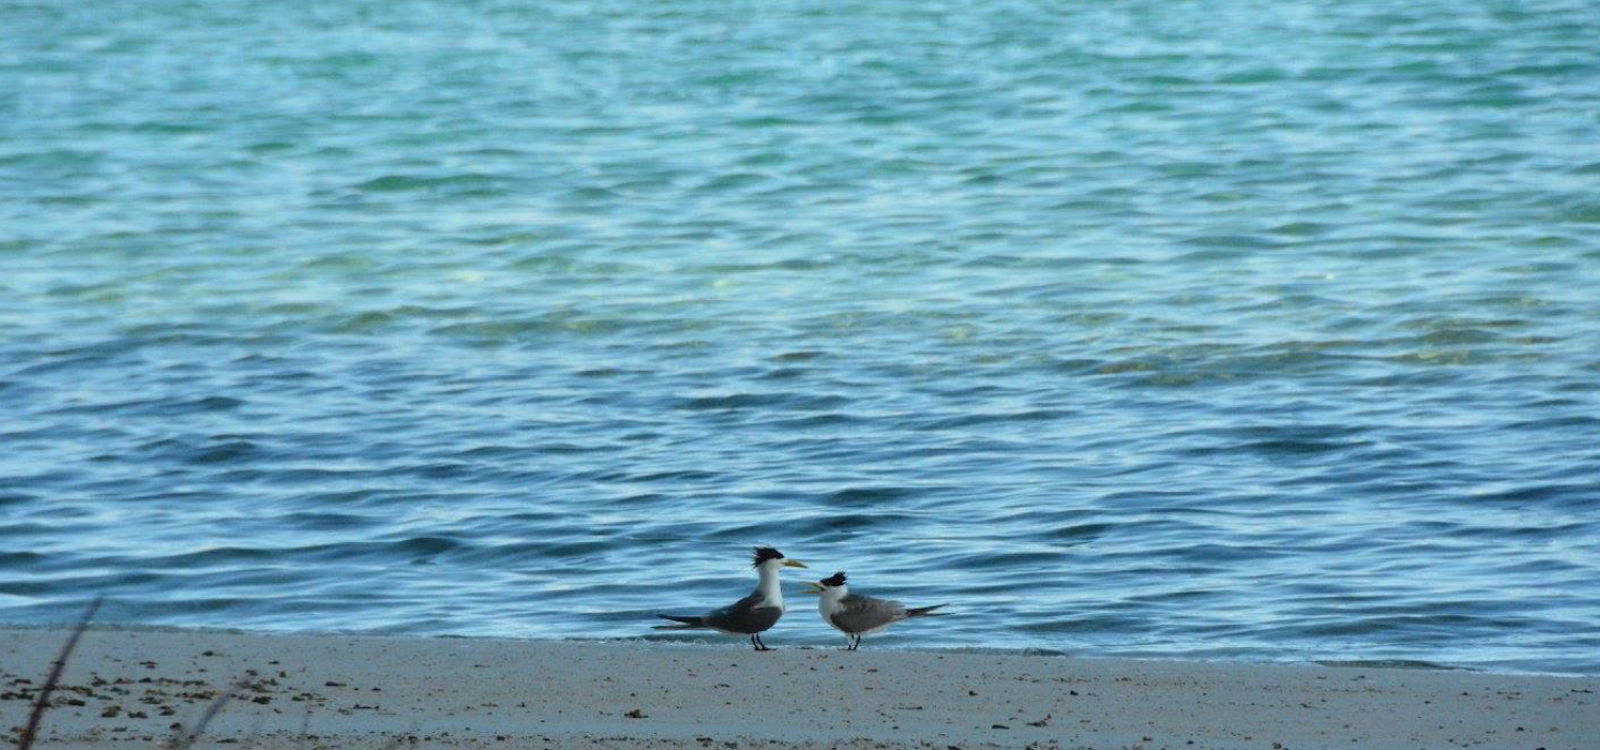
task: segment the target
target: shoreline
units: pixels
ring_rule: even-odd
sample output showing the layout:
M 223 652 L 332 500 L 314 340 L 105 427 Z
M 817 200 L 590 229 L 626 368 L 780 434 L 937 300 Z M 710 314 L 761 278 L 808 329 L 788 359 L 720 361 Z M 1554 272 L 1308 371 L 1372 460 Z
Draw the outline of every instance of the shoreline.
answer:
M 469 637 L 269 634 L 114 626 L 88 629 L 44 720 L 40 747 L 101 748 L 157 744 L 240 677 L 251 685 L 219 715 L 199 744 L 298 747 L 304 726 L 325 747 L 383 748 L 394 738 L 415 736 L 419 744 L 471 747 L 695 747 L 808 748 L 868 744 L 900 747 L 1235 748 L 1414 748 L 1418 747 L 1583 748 L 1600 736 L 1600 678 L 1393 667 L 1094 658 L 957 651 L 841 650 L 794 647 L 758 654 L 733 641 L 725 647 L 638 641 L 544 641 Z M 19 725 L 68 629 L 0 626 L 0 727 Z
M 1292 667 L 1311 666 L 1338 669 L 1382 669 L 1453 672 L 1489 675 L 1600 679 L 1600 673 L 1563 672 L 1498 665 L 1484 666 L 1402 658 L 1347 659 L 1325 658 L 1272 660 L 1243 657 L 1180 657 L 1162 653 L 1098 655 L 1041 647 L 1015 648 L 971 646 L 910 647 L 884 644 L 869 649 L 878 652 L 943 655 L 960 654 L 1068 659 L 1092 662 L 1109 660 L 1142 663 L 1162 663 Z M 189 626 L 95 621 L 88 629 L 92 631 L 145 633 L 206 634 L 255 637 L 366 638 L 401 640 L 461 640 L 518 644 L 566 644 L 650 648 L 719 649 L 743 643 L 736 638 L 712 635 L 672 635 L 642 634 L 634 637 L 548 638 L 533 636 L 485 635 L 319 630 L 280 630 L 211 626 Z M 46 631 L 67 633 L 75 626 L 71 623 L 0 623 L 0 633 L 13 632 Z M 780 648 L 804 651 L 832 651 L 836 645 L 805 642 L 781 644 Z

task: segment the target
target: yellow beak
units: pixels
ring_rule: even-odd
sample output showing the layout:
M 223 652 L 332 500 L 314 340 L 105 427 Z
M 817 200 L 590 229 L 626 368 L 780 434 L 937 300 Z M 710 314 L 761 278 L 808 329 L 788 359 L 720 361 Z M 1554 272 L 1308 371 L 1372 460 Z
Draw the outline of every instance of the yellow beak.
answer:
M 816 582 L 806 581 L 801 583 L 811 588 L 803 589 L 800 593 L 803 595 L 820 595 L 824 590 L 822 586 Z
M 807 566 L 796 560 L 790 559 L 785 559 L 783 566 L 787 567 L 806 568 Z

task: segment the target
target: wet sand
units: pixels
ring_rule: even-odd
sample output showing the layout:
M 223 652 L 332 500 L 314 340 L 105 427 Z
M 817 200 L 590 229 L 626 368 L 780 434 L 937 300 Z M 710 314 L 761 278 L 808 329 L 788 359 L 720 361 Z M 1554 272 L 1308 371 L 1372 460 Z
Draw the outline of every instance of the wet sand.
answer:
M 703 748 L 707 750 L 832 747 L 890 748 L 1262 748 L 1545 748 L 1553 750 L 1600 747 L 1600 679 L 1403 669 L 1088 659 L 959 653 L 786 649 L 758 654 L 732 640 L 723 648 L 632 643 L 555 643 L 480 639 L 262 635 L 96 629 L 87 632 L 44 721 L 40 748 L 148 747 L 193 726 L 201 710 L 232 685 L 243 685 L 204 734 L 202 747 L 323 748 L 451 747 L 486 748 Z M 0 630 L 0 728 L 20 726 L 66 632 L 59 630 Z

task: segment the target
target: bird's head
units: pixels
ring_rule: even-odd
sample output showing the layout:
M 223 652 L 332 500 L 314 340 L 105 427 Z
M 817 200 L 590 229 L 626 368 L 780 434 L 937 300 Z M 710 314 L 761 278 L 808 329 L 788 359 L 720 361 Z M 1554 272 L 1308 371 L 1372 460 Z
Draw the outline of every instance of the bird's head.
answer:
M 815 582 L 804 582 L 809 589 L 802 591 L 802 594 L 817 595 L 829 600 L 842 598 L 848 594 L 847 578 L 844 571 L 839 571 L 829 577 Z
M 805 568 L 806 566 L 799 561 L 788 558 L 777 549 L 770 547 L 756 547 L 754 551 L 752 566 L 760 570 L 770 570 L 775 571 L 781 567 Z

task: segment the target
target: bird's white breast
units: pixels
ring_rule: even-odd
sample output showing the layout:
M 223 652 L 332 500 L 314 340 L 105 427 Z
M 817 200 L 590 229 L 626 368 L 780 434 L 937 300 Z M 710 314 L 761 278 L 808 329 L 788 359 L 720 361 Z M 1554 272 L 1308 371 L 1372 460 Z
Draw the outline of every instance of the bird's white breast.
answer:
M 824 595 L 819 597 L 817 606 L 819 613 L 826 622 L 837 629 L 837 625 L 833 623 L 832 616 L 835 612 L 839 611 L 842 607 L 840 599 Z

